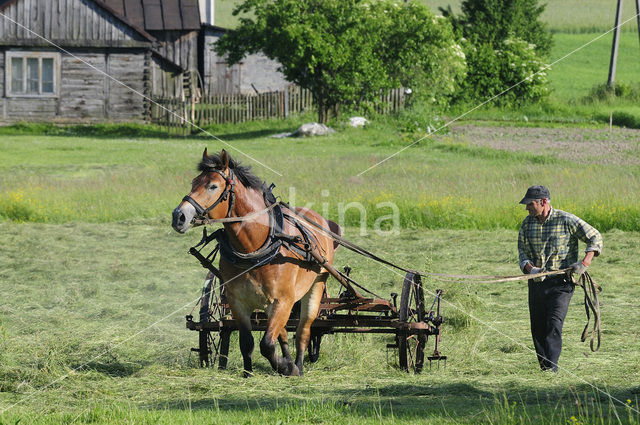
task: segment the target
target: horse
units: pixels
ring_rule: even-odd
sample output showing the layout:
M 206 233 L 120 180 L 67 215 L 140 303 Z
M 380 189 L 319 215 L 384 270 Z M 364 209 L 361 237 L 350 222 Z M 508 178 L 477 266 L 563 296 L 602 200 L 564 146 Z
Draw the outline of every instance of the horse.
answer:
M 336 234 L 340 234 L 340 228 L 313 210 L 273 204 L 275 200 L 269 188 L 245 166 L 233 160 L 224 149 L 218 154 L 208 155 L 206 147 L 198 167 L 199 175 L 193 179 L 190 192 L 172 212 L 172 227 L 181 234 L 193 227 L 209 220 L 225 219 L 223 237 L 219 242 L 221 255 L 219 266 L 233 318 L 237 324 L 245 377 L 253 376 L 252 361 L 254 343 L 250 315 L 256 310 L 264 310 L 268 316 L 267 329 L 260 343 L 260 351 L 277 373 L 288 376 L 303 375 L 303 359 L 310 340 L 310 328 L 317 315 L 328 275 L 327 269 L 300 250 L 302 240 L 332 265 L 337 244 L 316 227 L 303 225 L 295 216 L 301 215 Z M 300 300 L 300 320 L 296 330 L 296 358 L 294 363 L 289 350 L 286 325 L 293 307 Z M 280 345 L 282 357 L 276 351 L 276 339 Z M 275 243 L 283 238 L 290 243 Z M 251 257 L 254 262 L 239 261 Z

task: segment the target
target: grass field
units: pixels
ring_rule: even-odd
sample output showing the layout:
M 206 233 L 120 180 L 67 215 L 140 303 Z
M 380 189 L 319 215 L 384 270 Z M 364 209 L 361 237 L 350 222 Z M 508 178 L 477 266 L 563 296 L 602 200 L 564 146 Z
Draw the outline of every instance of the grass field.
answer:
M 640 207 L 635 198 L 640 186 L 638 165 L 603 164 L 596 173 L 583 163 L 560 161 L 552 155 L 487 149 L 447 135 L 430 138 L 408 150 L 403 154 L 361 176 L 359 174 L 415 140 L 413 135 L 400 135 L 392 127 L 374 126 L 363 131 L 345 129 L 331 136 L 317 139 L 272 139 L 267 137 L 296 122 L 251 124 L 243 128 L 257 130 L 239 131 L 232 126 L 217 128 L 220 137 L 233 143 L 231 152 L 238 160 L 252 165 L 265 180 L 275 182 L 279 196 L 297 205 L 310 205 L 344 225 L 359 225 L 362 211 L 349 203 L 358 202 L 365 208 L 366 221 L 371 228 L 377 220 L 393 212 L 386 202 L 394 202 L 400 213 L 400 224 L 402 228 L 516 229 L 522 218 L 522 209 L 517 203 L 523 190 L 534 179 L 553 188 L 556 207 L 570 209 L 602 229 L 640 230 Z M 211 152 L 225 146 L 203 138 L 181 139 L 97 139 L 78 137 L 46 137 L 30 135 L 0 137 L 0 216 L 16 221 L 61 223 L 78 221 L 99 222 L 146 219 L 168 220 L 167 214 L 186 193 L 202 148 L 208 144 Z M 613 133 L 587 136 L 606 143 L 629 143 Z M 632 144 L 626 154 L 637 159 L 637 148 Z M 280 175 L 239 153 L 247 153 Z
M 547 102 L 513 111 L 486 107 L 471 114 L 461 130 L 428 138 L 366 173 L 361 173 L 424 135 L 400 132 L 391 120 L 380 119 L 364 130 L 343 129 L 336 121 L 337 134 L 315 139 L 271 139 L 266 136 L 294 129 L 313 117 L 210 128 L 226 145 L 204 136 L 170 139 L 148 126 L 55 127 L 44 125 L 0 129 L 0 357 L 0 424 L 284 424 L 288 423 L 349 424 L 399 423 L 450 424 L 640 424 L 639 279 L 636 272 L 640 232 L 640 158 L 637 131 L 601 131 L 613 112 L 614 124 L 640 128 L 640 110 L 636 102 L 624 99 L 591 103 L 584 100 L 594 86 L 606 82 L 611 35 L 556 64 L 549 76 L 553 93 Z M 603 231 L 605 249 L 589 270 L 602 287 L 603 347 L 595 355 L 578 339 L 585 323 L 581 293 L 575 293 L 566 323 L 560 374 L 538 372 L 529 333 L 526 284 L 445 283 L 425 278 L 428 300 L 437 287 L 445 289 L 443 348 L 449 365 L 417 375 L 402 373 L 396 366 L 396 354 L 385 347 L 392 337 L 352 335 L 325 336 L 319 362 L 307 366 L 304 378 L 277 377 L 256 350 L 254 357 L 256 377 L 243 380 L 237 340 L 233 340 L 228 371 L 199 369 L 189 348 L 197 346 L 197 335 L 184 328 L 184 318 L 196 304 L 205 272 L 186 251 L 200 239 L 198 230 L 181 237 L 169 228 L 169 213 L 187 192 L 204 145 L 212 152 L 224 148 L 277 188 L 274 193 L 297 205 L 309 205 L 344 225 L 347 238 L 406 266 L 432 272 L 484 275 L 517 274 L 516 229 L 525 212 L 517 203 L 526 187 L 537 182 L 551 187 L 553 205 L 580 215 Z M 553 0 L 543 16 L 554 34 L 553 62 L 612 27 L 615 4 L 601 0 Z M 341 249 L 335 262 L 353 267 L 353 277 L 384 297 L 400 290 L 402 276 Z M 638 38 L 633 21 L 623 28 L 616 81 L 638 86 Z M 216 1 L 216 24 L 226 26 L 233 0 Z M 397 206 L 399 227 L 387 219 L 381 227 L 394 233 L 386 236 L 372 229 Z M 625 19 L 635 13 L 629 0 L 624 9 Z M 505 121 L 518 122 L 519 128 L 505 128 Z M 367 212 L 362 229 L 359 205 Z M 331 281 L 329 289 L 335 294 L 339 286 Z M 449 3 L 429 0 L 432 7 Z
M 204 138 L 174 139 L 12 135 L 0 136 L 0 259 L 0 408 L 0 423 L 217 423 L 571 423 L 640 423 L 638 411 L 640 344 L 637 331 L 638 279 L 634 273 L 639 232 L 618 230 L 637 225 L 638 165 L 598 164 L 597 157 L 576 162 L 554 156 L 505 151 L 466 143 L 454 134 L 421 144 L 362 176 L 354 176 L 407 143 L 391 128 L 375 126 L 363 132 L 344 130 L 326 139 L 276 140 L 263 137 L 298 123 L 273 122 L 217 129 L 216 134 L 279 172 L 280 176 L 230 150 L 267 180 L 277 182 L 276 193 L 289 200 L 292 186 L 300 204 L 310 202 L 334 215 L 338 202 L 360 201 L 372 215 L 378 202 L 395 201 L 400 207 L 403 228 L 389 238 L 370 231 L 374 215 L 368 216 L 368 233 L 363 235 L 354 217 L 347 219 L 347 237 L 402 264 L 433 272 L 507 275 L 516 273 L 515 229 L 524 212 L 516 203 L 529 183 L 540 180 L 551 187 L 554 205 L 605 220 L 608 202 L 631 210 L 628 220 L 611 213 L 603 255 L 591 266 L 593 277 L 603 285 L 604 344 L 596 355 L 577 340 L 585 321 L 579 292 L 574 298 L 565 327 L 565 347 L 558 376 L 537 372 L 528 331 L 526 289 L 522 283 L 479 285 L 425 281 L 430 295 L 437 286 L 446 290 L 444 351 L 449 357 L 448 367 L 414 376 L 396 369 L 394 353 L 386 350 L 387 337 L 328 335 L 323 342 L 320 362 L 308 366 L 305 377 L 293 380 L 273 375 L 265 359 L 255 353 L 256 378 L 241 379 L 239 349 L 233 344 L 229 371 L 199 370 L 188 350 L 196 344 L 196 334 L 184 329 L 184 318 L 195 304 L 205 272 L 186 252 L 200 238 L 197 230 L 182 237 L 169 228 L 169 212 L 187 191 L 203 146 L 215 151 L 222 146 Z M 399 291 L 402 277 L 344 251 L 338 251 L 337 264 L 353 266 L 356 279 L 383 296 Z M 622 143 L 615 133 L 601 143 Z
M 2 256 L 7 262 L 1 271 L 2 292 L 11 294 L 1 306 L 0 422 L 10 424 L 21 418 L 24 423 L 277 423 L 373 423 L 393 421 L 399 423 L 521 423 L 566 423 L 573 416 L 582 423 L 615 423 L 614 405 L 622 423 L 640 423 L 639 416 L 618 403 L 612 405 L 605 392 L 637 408 L 639 345 L 637 331 L 637 279 L 630 276 L 638 233 L 610 232 L 605 235 L 607 254 L 594 263 L 592 273 L 606 288 L 603 296 L 604 342 L 602 350 L 594 355 L 577 340 L 585 320 L 577 292 L 565 328 L 565 350 L 560 363 L 564 368 L 557 376 L 537 372 L 528 336 L 525 288 L 522 283 L 491 285 L 440 284 L 427 279 L 426 288 L 444 287 L 448 302 L 444 307 L 449 323 L 442 343 L 449 360 L 447 368 L 410 376 L 388 364 L 385 344 L 391 339 L 378 336 L 326 336 L 320 362 L 309 366 L 305 377 L 296 380 L 274 376 L 263 358 L 256 354 L 256 378 L 243 380 L 238 347 L 233 343 L 229 371 L 197 370 L 187 350 L 196 344 L 196 334 L 184 329 L 184 317 L 195 303 L 204 272 L 185 252 L 197 235 L 179 236 L 165 226 L 138 224 L 76 224 L 62 225 L 1 223 Z M 404 231 L 395 238 L 358 237 L 356 229 L 347 229 L 348 236 L 397 261 L 431 270 L 480 274 L 509 274 L 515 271 L 514 231 Z M 339 264 L 354 266 L 355 278 L 384 295 L 398 290 L 401 277 L 346 252 L 339 253 Z
M 576 99 L 586 96 L 595 85 L 607 83 L 612 35 L 605 36 L 592 43 L 563 60 L 561 58 L 595 39 L 599 35 L 596 33 L 583 33 L 579 34 L 553 34 L 554 45 L 550 62 L 560 61 L 552 67 L 549 76 L 554 97 L 565 100 Z M 640 84 L 640 76 L 637 65 L 640 61 L 640 44 L 637 34 L 629 33 L 622 33 L 620 39 L 619 52 L 616 75 L 616 81 L 631 84 Z

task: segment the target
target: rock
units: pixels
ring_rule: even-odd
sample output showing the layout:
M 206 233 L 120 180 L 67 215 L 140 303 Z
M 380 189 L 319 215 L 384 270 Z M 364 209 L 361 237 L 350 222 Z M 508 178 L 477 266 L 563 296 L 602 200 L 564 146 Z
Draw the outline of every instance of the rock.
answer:
M 296 137 L 317 136 L 330 134 L 336 132 L 330 128 L 323 124 L 313 122 L 304 124 L 293 133 L 290 135 Z
M 362 117 L 351 117 L 349 120 L 349 125 L 354 128 L 363 127 L 370 122 L 366 118 Z

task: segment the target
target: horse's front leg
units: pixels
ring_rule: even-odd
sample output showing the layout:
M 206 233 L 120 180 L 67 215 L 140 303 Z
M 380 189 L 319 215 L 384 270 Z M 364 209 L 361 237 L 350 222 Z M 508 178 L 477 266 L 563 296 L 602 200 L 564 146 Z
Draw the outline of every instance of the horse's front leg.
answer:
M 284 329 L 289 317 L 293 303 L 281 300 L 276 300 L 271 306 L 269 312 L 269 320 L 267 325 L 267 329 L 260 343 L 260 350 L 262 355 L 268 359 L 273 369 L 277 372 L 283 375 L 299 375 L 298 369 L 294 363 L 290 354 L 288 356 L 288 343 L 285 338 L 283 345 L 282 334 L 286 339 L 286 329 Z M 276 352 L 276 340 L 280 340 L 280 344 L 285 357 L 280 357 Z
M 286 328 L 287 327 L 283 327 L 278 337 L 278 338 L 283 356 L 287 361 L 293 362 L 293 359 L 290 353 L 288 341 L 288 334 Z
M 304 355 L 308 346 L 310 338 L 310 327 L 317 316 L 325 285 L 329 273 L 325 272 L 318 275 L 318 276 L 310 289 L 301 300 L 301 308 L 300 319 L 296 334 L 296 358 L 295 363 L 300 374 L 303 375 L 303 365 Z
M 245 378 L 249 377 L 253 375 L 252 362 L 252 356 L 254 348 L 254 340 L 251 332 L 252 328 L 250 319 L 250 315 L 245 312 L 244 309 L 234 305 L 234 303 L 230 302 L 233 316 L 239 330 L 239 343 L 241 352 L 243 359 L 244 372 L 243 373 Z
M 243 367 L 244 369 L 243 374 L 245 378 L 253 376 L 252 361 L 252 356 L 254 348 L 254 340 L 251 331 L 251 327 L 239 326 L 239 340 L 240 348 L 243 358 Z

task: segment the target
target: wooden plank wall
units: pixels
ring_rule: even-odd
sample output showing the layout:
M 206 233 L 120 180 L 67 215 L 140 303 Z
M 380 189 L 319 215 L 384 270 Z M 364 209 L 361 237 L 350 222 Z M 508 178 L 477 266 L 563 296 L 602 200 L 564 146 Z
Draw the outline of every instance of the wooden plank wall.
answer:
M 144 75 L 146 56 L 145 51 L 133 52 L 109 52 L 79 51 L 73 50 L 74 57 L 61 54 L 61 70 L 59 96 L 55 98 L 23 97 L 2 98 L 0 105 L 0 117 L 6 121 L 29 120 L 51 120 L 61 122 L 96 121 L 144 121 L 148 115 L 149 111 L 145 114 L 146 101 L 140 94 L 149 94 Z M 5 55 L 0 52 L 0 73 L 4 68 Z M 128 86 L 127 88 L 96 70 L 101 71 Z M 4 79 L 2 79 L 2 89 L 4 89 Z M 92 69 L 86 65 L 88 64 L 97 69 Z
M 109 62 L 108 73 L 112 76 L 137 92 L 136 93 L 120 84 L 111 81 L 109 92 L 107 99 L 110 111 L 108 117 L 109 119 L 118 121 L 129 120 L 141 120 L 145 119 L 145 99 L 137 93 L 143 93 L 147 96 L 143 74 L 146 59 L 144 53 L 134 54 L 123 52 L 121 53 L 109 53 Z
M 88 68 L 87 63 L 99 70 L 109 73 L 106 67 L 106 55 L 102 53 L 96 53 L 88 52 L 73 52 L 77 58 L 66 55 L 62 55 L 61 73 L 59 93 L 59 106 L 57 116 L 61 118 L 104 118 L 104 102 L 105 76 L 94 69 Z
M 20 0 L 8 6 L 3 13 L 13 20 L 18 22 L 39 35 L 49 40 L 81 41 L 83 45 L 89 45 L 91 40 L 100 45 L 136 45 L 145 39 L 119 20 L 108 13 L 91 1 L 81 0 Z M 4 45 L 14 41 L 24 44 L 28 40 L 33 40 L 36 45 L 45 43 L 37 37 L 17 24 L 5 19 L 0 19 L 0 39 Z
M 165 63 L 155 55 L 151 59 L 151 76 L 152 82 L 151 93 L 152 97 L 165 98 L 181 98 L 182 78 L 181 74 L 170 72 L 167 68 Z
M 7 116 L 7 104 L 5 96 L 5 75 L 4 71 L 5 67 L 5 56 L 4 52 L 0 51 L 0 118 L 6 120 Z
M 162 42 L 162 45 L 158 46 L 157 50 L 164 57 L 177 64 L 184 69 L 198 71 L 198 31 L 187 32 L 175 31 L 151 31 L 152 35 Z
M 119 20 L 89 0 L 18 0 L 3 10 L 4 14 L 43 37 L 62 45 L 76 57 L 61 53 L 58 98 L 18 97 L 6 98 L 4 88 L 5 57 L 3 48 L 31 50 L 37 49 L 52 50 L 50 45 L 16 23 L 0 17 L 0 81 L 0 118 L 7 121 L 26 120 L 81 121 L 101 121 L 105 120 L 128 121 L 140 121 L 145 119 L 145 100 L 138 94 L 105 76 L 101 71 L 131 87 L 139 93 L 150 94 L 149 69 L 150 65 L 146 51 L 148 41 Z M 128 48 L 123 50 L 113 48 Z

